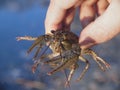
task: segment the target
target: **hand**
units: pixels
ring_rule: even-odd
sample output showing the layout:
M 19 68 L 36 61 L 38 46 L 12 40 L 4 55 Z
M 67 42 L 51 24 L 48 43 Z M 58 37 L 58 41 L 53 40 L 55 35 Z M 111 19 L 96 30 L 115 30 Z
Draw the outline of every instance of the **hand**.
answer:
M 80 35 L 79 42 L 81 46 L 81 48 L 88 48 L 94 45 L 102 43 L 107 41 L 111 39 L 117 35 L 120 31 L 120 0 L 51 0 L 50 3 L 47 13 L 45 23 L 46 33 L 50 33 L 50 30 L 55 30 L 65 28 L 68 30 L 70 29 L 70 26 L 73 20 L 76 8 L 79 8 L 80 10 L 79 16 L 83 29 Z

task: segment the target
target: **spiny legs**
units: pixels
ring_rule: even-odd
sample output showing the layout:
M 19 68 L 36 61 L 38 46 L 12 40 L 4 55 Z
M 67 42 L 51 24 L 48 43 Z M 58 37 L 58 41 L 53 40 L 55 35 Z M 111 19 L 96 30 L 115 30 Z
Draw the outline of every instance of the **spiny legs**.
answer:
M 84 58 L 81 56 L 80 55 L 79 59 L 84 62 L 86 63 L 86 65 L 84 69 L 78 78 L 77 81 L 80 81 L 83 77 L 87 71 L 90 65 L 88 60 Z

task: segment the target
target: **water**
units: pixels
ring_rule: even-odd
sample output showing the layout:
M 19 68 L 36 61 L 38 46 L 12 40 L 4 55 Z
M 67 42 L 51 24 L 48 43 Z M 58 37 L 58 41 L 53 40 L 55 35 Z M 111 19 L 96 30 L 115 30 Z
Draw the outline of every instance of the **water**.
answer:
M 26 51 L 30 45 L 30 43 L 26 42 L 17 42 L 16 39 L 17 36 L 26 36 L 24 35 L 38 36 L 42 34 L 44 34 L 44 21 L 47 8 L 43 8 L 42 6 L 38 5 L 34 5 L 30 7 L 22 10 L 17 10 L 12 7 L 11 9 L 5 7 L 0 9 L 0 42 L 1 40 L 0 47 L 0 58 L 1 64 L 0 62 L 0 90 L 14 90 L 14 89 L 18 90 L 18 86 L 20 89 L 20 87 L 17 83 L 16 85 L 16 80 L 23 77 L 28 78 L 29 78 L 33 75 L 30 71 L 30 68 L 27 67 L 31 64 L 29 61 L 31 59 L 26 57 L 28 56 L 25 55 Z M 28 66 L 26 65 L 28 62 Z M 1 89 L 1 88 L 5 88 L 3 89 Z

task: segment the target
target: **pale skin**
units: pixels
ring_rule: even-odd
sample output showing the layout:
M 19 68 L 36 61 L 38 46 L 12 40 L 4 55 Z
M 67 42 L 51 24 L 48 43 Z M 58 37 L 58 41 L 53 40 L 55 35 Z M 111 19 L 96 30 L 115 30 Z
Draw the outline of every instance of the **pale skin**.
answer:
M 65 28 L 68 30 L 70 30 L 70 26 L 73 20 L 74 16 L 75 12 L 76 14 L 76 9 L 79 8 L 79 18 L 82 25 L 83 29 L 80 34 L 79 39 L 79 43 L 82 49 L 83 48 L 88 48 L 94 45 L 102 43 L 107 41 L 111 39 L 120 33 L 120 0 L 51 0 L 50 3 L 48 10 L 46 15 L 45 24 L 46 33 L 50 33 L 51 30 L 56 30 L 60 29 Z

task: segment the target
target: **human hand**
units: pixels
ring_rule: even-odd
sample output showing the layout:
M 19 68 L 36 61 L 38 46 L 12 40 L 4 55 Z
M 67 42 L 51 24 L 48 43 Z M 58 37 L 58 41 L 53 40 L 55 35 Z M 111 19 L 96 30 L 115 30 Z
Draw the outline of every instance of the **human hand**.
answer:
M 80 12 L 79 15 L 80 19 L 83 29 L 80 35 L 79 42 L 81 46 L 81 48 L 88 48 L 96 44 L 99 44 L 107 41 L 116 36 L 120 31 L 120 0 L 84 0 L 51 0 L 47 13 L 45 23 L 46 33 L 50 33 L 50 30 L 56 30 L 64 28 L 65 29 L 69 30 L 70 28 L 71 23 L 74 17 L 75 12 L 76 8 L 80 8 Z M 95 17 L 98 16 L 97 18 Z

